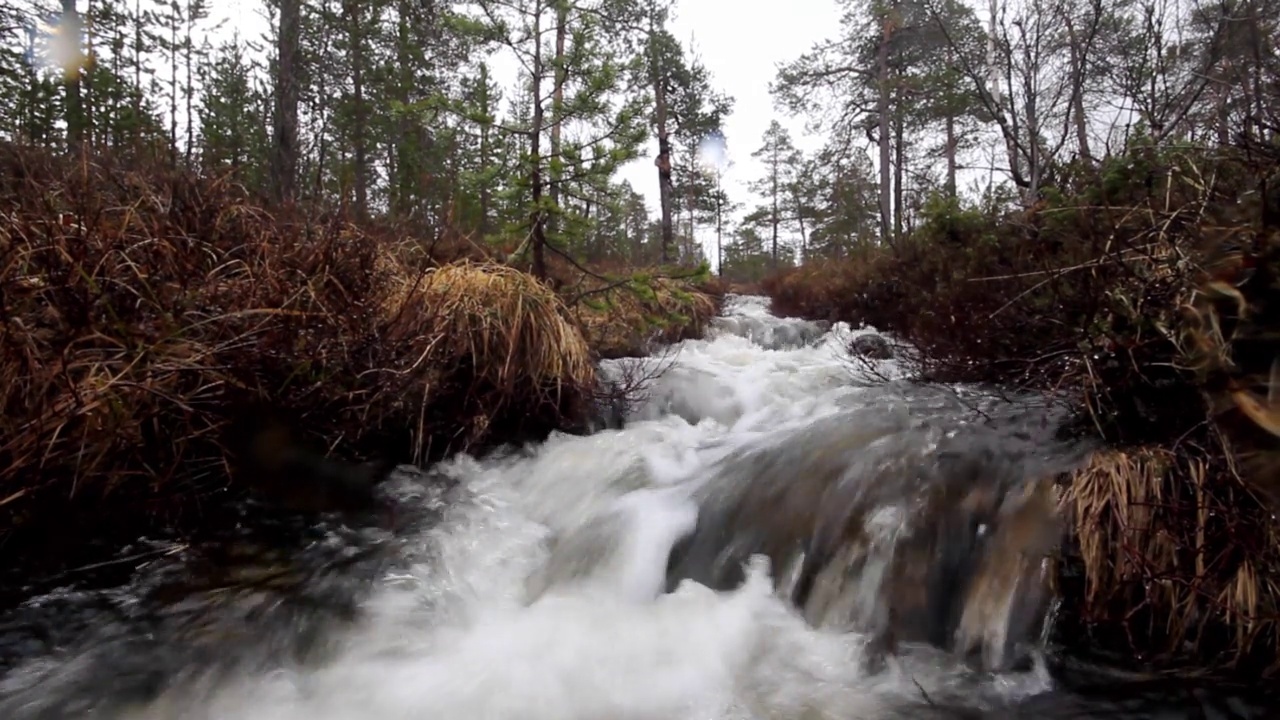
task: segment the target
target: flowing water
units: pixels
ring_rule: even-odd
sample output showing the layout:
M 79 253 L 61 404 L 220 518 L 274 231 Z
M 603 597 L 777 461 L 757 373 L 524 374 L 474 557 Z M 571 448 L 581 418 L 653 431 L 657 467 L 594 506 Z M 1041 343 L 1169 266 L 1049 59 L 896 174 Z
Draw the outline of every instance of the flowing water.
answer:
M 845 350 L 854 331 L 771 317 L 762 298 L 734 297 L 710 336 L 648 360 L 605 362 L 604 373 L 618 383 L 656 373 L 624 424 L 585 436 L 556 435 L 542 444 L 478 460 L 464 456 L 424 472 L 401 470 L 383 489 L 397 506 L 394 522 L 282 520 L 204 545 L 172 546 L 142 541 L 125 554 L 140 566 L 131 583 L 111 590 L 64 588 L 38 595 L 0 621 L 0 718 L 351 720 L 358 718 L 444 720 L 655 720 L 899 718 L 1266 717 L 1263 709 L 1183 683 L 1125 682 L 1110 674 L 1064 686 L 1060 658 L 1044 643 L 1054 608 L 1045 559 L 1061 537 L 1054 515 L 1055 477 L 1082 459 L 1082 449 L 1056 440 L 1056 414 L 1025 398 L 1012 402 L 967 388 L 926 388 L 905 383 L 894 360 L 853 363 Z

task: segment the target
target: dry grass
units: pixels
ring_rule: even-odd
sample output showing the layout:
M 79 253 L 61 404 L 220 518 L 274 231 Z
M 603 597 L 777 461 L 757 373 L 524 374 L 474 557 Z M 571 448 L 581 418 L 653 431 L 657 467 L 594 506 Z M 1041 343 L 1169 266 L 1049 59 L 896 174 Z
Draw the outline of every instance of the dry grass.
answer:
M 594 367 L 584 337 L 568 320 L 567 311 L 560 298 L 548 287 L 527 274 L 502 265 L 465 263 L 448 265 L 429 271 L 422 282 L 422 301 L 443 319 L 437 328 L 440 339 L 448 345 L 448 354 L 454 358 L 469 357 L 495 387 L 512 388 L 525 381 L 539 387 L 553 386 L 557 388 L 593 379 Z
M 509 397 L 541 397 L 551 409 L 595 386 L 595 367 L 592 353 L 583 335 L 572 322 L 564 303 L 550 288 L 524 272 L 497 264 L 458 263 L 428 270 L 415 285 L 423 312 L 436 316 L 433 339 L 424 350 L 422 361 L 430 370 L 428 385 L 462 373 L 471 374 L 471 395 L 484 388 L 485 406 L 478 407 L 469 432 L 477 438 L 486 433 L 490 416 L 505 412 Z
M 1280 530 L 1246 487 L 1207 458 L 1189 458 L 1155 446 L 1123 450 L 1098 452 L 1087 466 L 1073 475 L 1063 499 L 1085 574 L 1082 604 L 1077 610 L 1086 623 L 1099 623 L 1110 629 L 1119 623 L 1129 647 L 1119 648 L 1151 661 L 1211 657 L 1210 669 L 1251 667 L 1266 674 L 1280 673 L 1280 582 L 1274 570 L 1280 567 Z
M 337 218 L 314 220 L 274 215 L 250 203 L 242 189 L 223 180 L 159 170 L 145 173 L 104 162 L 65 166 L 43 157 L 7 151 L 0 159 L 0 380 L 5 399 L 0 427 L 0 542 L 8 559 L 53 543 L 73 545 L 115 527 L 131 538 L 154 527 L 198 523 L 230 494 L 224 432 L 243 407 L 265 403 L 298 424 L 318 445 L 356 456 L 387 455 L 410 461 L 541 433 L 576 420 L 594 373 L 583 338 L 553 292 L 516 270 L 468 263 L 431 269 L 419 246 L 391 235 L 371 235 Z

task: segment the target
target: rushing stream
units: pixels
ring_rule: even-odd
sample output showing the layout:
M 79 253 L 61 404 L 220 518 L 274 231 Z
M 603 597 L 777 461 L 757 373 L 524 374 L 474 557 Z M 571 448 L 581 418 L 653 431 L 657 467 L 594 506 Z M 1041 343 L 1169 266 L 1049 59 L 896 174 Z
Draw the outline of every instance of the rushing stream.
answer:
M 1012 403 L 969 389 L 917 387 L 902 381 L 894 359 L 858 365 L 845 352 L 854 331 L 771 317 L 762 298 L 734 296 L 709 339 L 687 342 L 658 358 L 604 363 L 614 382 L 661 370 L 622 427 L 584 436 L 556 435 L 541 445 L 477 460 L 465 456 L 423 472 L 401 470 L 383 488 L 397 507 L 393 522 L 288 521 L 207 546 L 171 546 L 143 541 L 128 551 L 140 567 L 128 586 L 103 590 L 66 587 L 35 597 L 0 621 L 0 719 L 55 718 L 285 720 L 635 720 L 963 718 L 1271 718 L 1262 708 L 1190 684 L 1131 680 L 1069 667 L 1046 641 L 1055 606 L 1045 559 L 1061 536 L 1053 511 L 1056 475 L 1082 460 L 1082 449 L 1055 440 L 1055 414 L 1027 400 Z

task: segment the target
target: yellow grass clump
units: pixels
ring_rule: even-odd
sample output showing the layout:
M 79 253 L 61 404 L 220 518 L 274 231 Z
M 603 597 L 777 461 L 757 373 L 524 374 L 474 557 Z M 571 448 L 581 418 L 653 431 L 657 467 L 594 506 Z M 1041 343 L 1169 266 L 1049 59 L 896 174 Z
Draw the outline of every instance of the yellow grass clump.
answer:
M 1103 645 L 1124 642 L 1130 647 L 1112 647 L 1151 661 L 1180 658 L 1210 670 L 1251 666 L 1267 675 L 1280 670 L 1274 662 L 1280 651 L 1280 526 L 1264 521 L 1266 511 L 1250 491 L 1227 470 L 1210 459 L 1150 446 L 1126 450 L 1102 450 L 1072 476 L 1062 499 L 1086 578 L 1077 610 L 1085 624 L 1111 632 L 1113 637 L 1099 640 Z
M 538 387 L 562 387 L 567 384 L 588 384 L 593 380 L 594 368 L 589 349 L 581 333 L 571 324 L 564 303 L 551 289 L 526 273 L 502 265 L 461 263 L 430 270 L 423 279 L 423 302 L 440 318 L 436 328 L 440 340 L 454 358 L 470 357 L 488 380 L 498 387 L 511 387 L 520 382 L 529 382 Z

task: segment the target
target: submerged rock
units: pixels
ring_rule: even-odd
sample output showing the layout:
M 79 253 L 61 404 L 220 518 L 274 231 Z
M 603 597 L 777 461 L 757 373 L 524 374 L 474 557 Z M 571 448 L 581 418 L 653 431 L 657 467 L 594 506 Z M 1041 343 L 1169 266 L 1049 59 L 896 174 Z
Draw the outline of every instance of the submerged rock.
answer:
M 688 578 L 718 589 L 730 589 L 742 581 L 742 565 L 753 554 L 765 554 L 777 570 L 777 592 L 795 604 L 810 625 L 871 633 L 873 651 L 892 652 L 899 642 L 924 642 L 967 656 L 976 654 L 987 669 L 1002 670 L 1026 658 L 1025 645 L 1036 643 L 1051 597 L 1043 561 L 1058 544 L 1061 528 L 1055 511 L 1054 475 L 1078 460 L 1069 452 L 1050 458 L 1049 444 L 979 426 L 946 431 L 921 420 L 866 410 L 843 414 L 724 463 L 703 497 L 695 534 L 676 547 L 668 568 L 668 588 Z
M 850 352 L 856 355 L 870 359 L 882 360 L 894 358 L 894 352 L 888 341 L 883 336 L 876 334 L 864 334 L 854 337 L 850 344 Z

